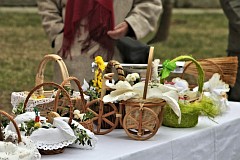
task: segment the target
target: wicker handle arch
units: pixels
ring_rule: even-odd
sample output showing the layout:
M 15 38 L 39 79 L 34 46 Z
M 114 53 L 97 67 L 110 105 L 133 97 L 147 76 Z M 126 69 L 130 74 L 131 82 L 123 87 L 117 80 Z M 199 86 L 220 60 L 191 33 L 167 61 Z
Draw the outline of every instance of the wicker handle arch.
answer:
M 107 65 L 106 68 L 105 73 L 112 73 L 112 69 L 113 67 L 117 70 L 118 76 L 118 80 L 120 80 L 124 81 L 125 79 L 125 74 L 123 70 L 123 68 L 119 62 L 115 60 L 110 60 Z
M 72 123 L 73 115 L 73 106 L 71 101 L 70 96 L 66 90 L 61 86 L 53 82 L 45 82 L 36 86 L 30 91 L 25 100 L 24 103 L 23 111 L 25 111 L 27 104 L 30 98 L 35 91 L 36 93 L 36 91 L 44 86 L 53 86 L 57 88 L 65 93 L 66 97 L 67 98 L 69 102 L 70 113 L 69 122 L 67 123 L 71 124 Z M 54 102 L 54 108 L 57 108 L 58 97 L 56 95 Z
M 39 85 L 40 84 L 44 83 L 44 73 L 46 65 L 49 61 L 56 61 L 58 64 L 59 65 L 62 76 L 63 81 L 64 80 L 68 78 L 69 76 L 67 68 L 62 58 L 59 56 L 55 54 L 47 54 L 49 55 L 45 55 L 44 57 L 41 61 L 38 67 L 37 72 L 35 79 L 35 86 Z M 38 90 L 39 94 L 43 94 L 44 92 L 43 88 L 39 88 Z M 70 81 L 69 83 L 65 85 L 70 87 Z M 46 90 L 45 92 L 47 92 Z
M 6 116 L 13 124 L 16 130 L 16 131 L 18 138 L 18 143 L 22 142 L 21 134 L 17 124 L 16 123 L 12 116 L 7 113 L 7 112 L 0 110 L 0 114 Z
M 85 107 L 86 103 L 85 105 L 83 90 L 81 86 L 81 84 L 79 80 L 75 77 L 68 77 L 68 78 L 64 80 L 61 84 L 62 88 L 63 87 L 71 81 L 71 80 L 75 82 L 79 90 L 81 99 L 81 103 L 83 104 L 83 110 L 85 111 L 86 108 Z M 58 104 L 58 98 L 61 92 L 61 90 L 58 90 L 56 94 L 55 103 Z M 54 105 L 54 111 L 57 111 L 57 105 Z
M 182 55 L 184 56 L 179 56 L 170 61 L 170 62 L 185 61 L 190 61 L 195 64 L 198 72 L 198 91 L 200 94 L 201 95 L 203 91 L 204 78 L 205 76 L 203 69 L 200 63 L 196 60 L 190 56 L 186 55 Z
M 215 68 L 217 70 L 214 70 L 214 73 L 219 73 L 222 80 L 223 78 L 224 80 L 224 74 L 222 69 L 219 65 L 212 61 L 207 59 L 201 59 L 197 60 L 198 62 L 199 63 L 200 63 L 203 69 L 203 71 L 205 71 L 204 64 L 208 64 L 205 66 L 209 65 L 211 68 L 211 66 Z M 186 64 L 182 73 L 181 76 L 182 80 L 184 78 L 184 74 L 186 73 L 188 69 L 191 69 L 191 65 L 193 64 L 193 61 L 191 61 Z M 208 73 L 206 69 L 205 76 L 206 78 L 207 73 Z M 212 71 L 210 76 L 212 76 L 212 72 L 213 73 Z M 213 71 L 213 69 L 210 70 Z

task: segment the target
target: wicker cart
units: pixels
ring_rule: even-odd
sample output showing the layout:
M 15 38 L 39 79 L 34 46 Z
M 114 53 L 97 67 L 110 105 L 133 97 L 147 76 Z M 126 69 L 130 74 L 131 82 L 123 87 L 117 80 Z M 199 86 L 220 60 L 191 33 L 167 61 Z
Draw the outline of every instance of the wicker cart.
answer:
M 94 113 L 95 116 L 92 121 L 96 121 L 96 127 L 93 132 L 100 135 L 109 133 L 120 123 L 123 127 L 127 135 L 132 138 L 136 140 L 146 140 L 154 136 L 161 125 L 163 116 L 163 108 L 167 102 L 161 99 L 156 100 L 146 99 L 147 95 L 147 91 L 148 85 L 150 78 L 151 72 L 151 68 L 153 57 L 153 46 L 150 49 L 145 83 L 143 97 L 139 99 L 132 99 L 125 101 L 120 102 L 118 108 L 112 103 L 104 103 L 101 98 L 92 101 L 86 104 L 86 109 Z M 111 127 L 107 129 L 102 129 L 101 126 L 103 121 L 109 124 Z M 110 112 L 104 112 L 105 106 L 113 108 Z M 98 112 L 92 111 L 92 107 L 97 105 L 99 109 Z M 107 117 L 112 116 L 116 117 L 114 121 L 110 121 Z M 126 111 L 126 115 L 122 115 L 124 110 Z

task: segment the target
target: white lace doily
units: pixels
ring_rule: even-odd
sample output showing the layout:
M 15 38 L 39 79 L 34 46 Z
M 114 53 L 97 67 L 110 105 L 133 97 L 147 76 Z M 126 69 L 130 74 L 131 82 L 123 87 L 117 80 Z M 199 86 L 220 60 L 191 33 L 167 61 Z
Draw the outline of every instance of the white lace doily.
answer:
M 25 110 L 30 112 L 33 111 L 33 110 L 36 105 L 40 105 L 49 103 L 55 100 L 53 99 L 55 98 L 48 98 L 36 99 L 30 98 L 25 109 Z M 19 103 L 23 103 L 25 100 L 27 96 L 26 92 L 12 92 L 11 97 L 11 103 L 13 107 L 13 110 L 16 109 L 19 104 Z
M 62 148 L 71 144 L 75 141 L 76 138 L 73 131 L 69 125 L 65 122 L 60 120 L 55 121 L 54 119 L 55 122 L 54 125 L 57 128 L 51 128 L 47 129 L 43 128 L 40 128 L 34 131 L 33 132 L 29 137 L 34 143 L 37 147 L 39 149 L 49 150 Z M 19 126 L 22 122 L 23 122 L 36 119 L 35 118 L 35 113 L 33 112 L 27 112 L 19 115 L 14 119 Z M 11 122 L 7 128 L 8 129 L 12 131 L 15 131 L 15 128 L 14 128 L 12 123 Z M 40 119 L 45 119 L 45 117 L 41 117 Z
M 40 128 L 32 132 L 32 133 L 29 137 L 34 143 L 38 149 L 50 150 L 62 148 L 70 145 L 70 147 L 85 149 L 90 149 L 94 148 L 97 142 L 97 139 L 93 133 L 87 129 L 86 129 L 81 125 L 77 122 L 73 120 L 72 122 L 77 128 L 85 130 L 87 134 L 91 139 L 91 142 L 92 146 L 85 144 L 84 146 L 80 144 L 80 146 L 77 142 L 76 144 L 74 143 L 77 138 L 75 135 L 76 134 L 69 125 L 68 122 L 69 118 L 67 117 L 56 117 L 53 122 L 53 126 L 57 128 L 51 128 L 47 129 L 43 128 Z M 19 115 L 14 119 L 18 125 L 25 121 L 34 120 L 35 116 L 35 112 L 27 112 Z M 11 122 L 7 127 L 7 129 L 15 132 L 15 128 Z M 41 117 L 39 118 L 45 121 L 45 117 Z M 23 131 L 22 134 L 26 134 Z
M 41 158 L 41 156 L 33 142 L 28 138 L 24 136 L 22 136 L 22 142 L 21 142 L 18 144 L 14 144 L 11 142 L 0 142 L 0 158 L 6 160 L 40 160 Z M 15 140 L 17 137 L 16 133 L 6 130 L 5 131 L 5 137 L 12 136 Z
M 12 92 L 11 97 L 11 103 L 13 107 L 13 110 L 15 110 L 20 103 L 24 103 L 25 100 L 27 96 L 28 92 Z M 28 102 L 25 110 L 29 112 L 33 111 L 33 110 L 36 105 L 40 105 L 49 103 L 55 100 L 53 99 L 55 98 L 48 98 L 36 99 L 30 98 Z M 70 97 L 76 98 L 80 98 L 80 92 L 74 91 L 72 96 Z M 89 96 L 85 95 L 84 94 L 84 99 L 87 100 L 89 100 Z

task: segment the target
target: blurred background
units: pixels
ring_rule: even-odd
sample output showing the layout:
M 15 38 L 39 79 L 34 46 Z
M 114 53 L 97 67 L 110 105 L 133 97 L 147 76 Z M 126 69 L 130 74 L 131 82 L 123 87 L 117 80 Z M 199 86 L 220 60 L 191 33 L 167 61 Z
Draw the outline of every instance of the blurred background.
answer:
M 159 58 L 163 61 L 166 59 L 171 59 L 177 56 L 185 54 L 191 55 L 196 59 L 200 58 L 219 57 L 226 56 L 226 52 L 228 28 L 227 21 L 219 4 L 219 0 L 164 0 L 164 12 L 160 18 L 158 30 L 144 38 L 143 41 L 155 47 L 155 58 Z M 38 14 L 35 0 L 0 0 L 0 104 L 0 108 L 10 112 L 12 107 L 10 101 L 12 92 L 17 91 L 29 91 L 35 86 L 35 77 L 38 65 L 43 56 L 53 52 L 46 35 L 41 25 L 41 18 Z M 53 71 L 53 64 L 49 63 L 46 67 L 45 73 L 44 73 L 46 81 L 51 80 Z

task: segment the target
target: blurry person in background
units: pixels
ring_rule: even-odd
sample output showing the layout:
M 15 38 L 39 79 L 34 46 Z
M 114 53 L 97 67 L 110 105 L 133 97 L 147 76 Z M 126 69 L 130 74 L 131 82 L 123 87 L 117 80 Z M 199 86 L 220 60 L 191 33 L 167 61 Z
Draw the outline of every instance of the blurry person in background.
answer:
M 42 25 L 48 36 L 55 53 L 60 55 L 63 57 L 69 72 L 69 75 L 77 77 L 82 83 L 84 78 L 88 81 L 92 79 L 94 76 L 91 70 L 91 64 L 96 56 L 101 55 L 105 61 L 112 59 L 118 60 L 121 63 L 121 57 L 115 46 L 115 40 L 127 36 L 133 37 L 137 39 L 141 39 L 151 32 L 154 31 L 157 26 L 159 17 L 162 10 L 162 5 L 161 0 L 39 0 L 37 1 L 39 12 L 42 18 Z M 61 83 L 61 79 L 58 67 L 55 65 L 54 76 L 54 80 Z
M 221 5 L 226 16 L 229 22 L 229 28 L 228 43 L 227 52 L 228 56 L 237 56 L 238 58 L 238 70 L 236 82 L 234 86 L 230 90 L 228 99 L 231 101 L 239 101 L 240 103 L 240 0 L 220 0 Z

